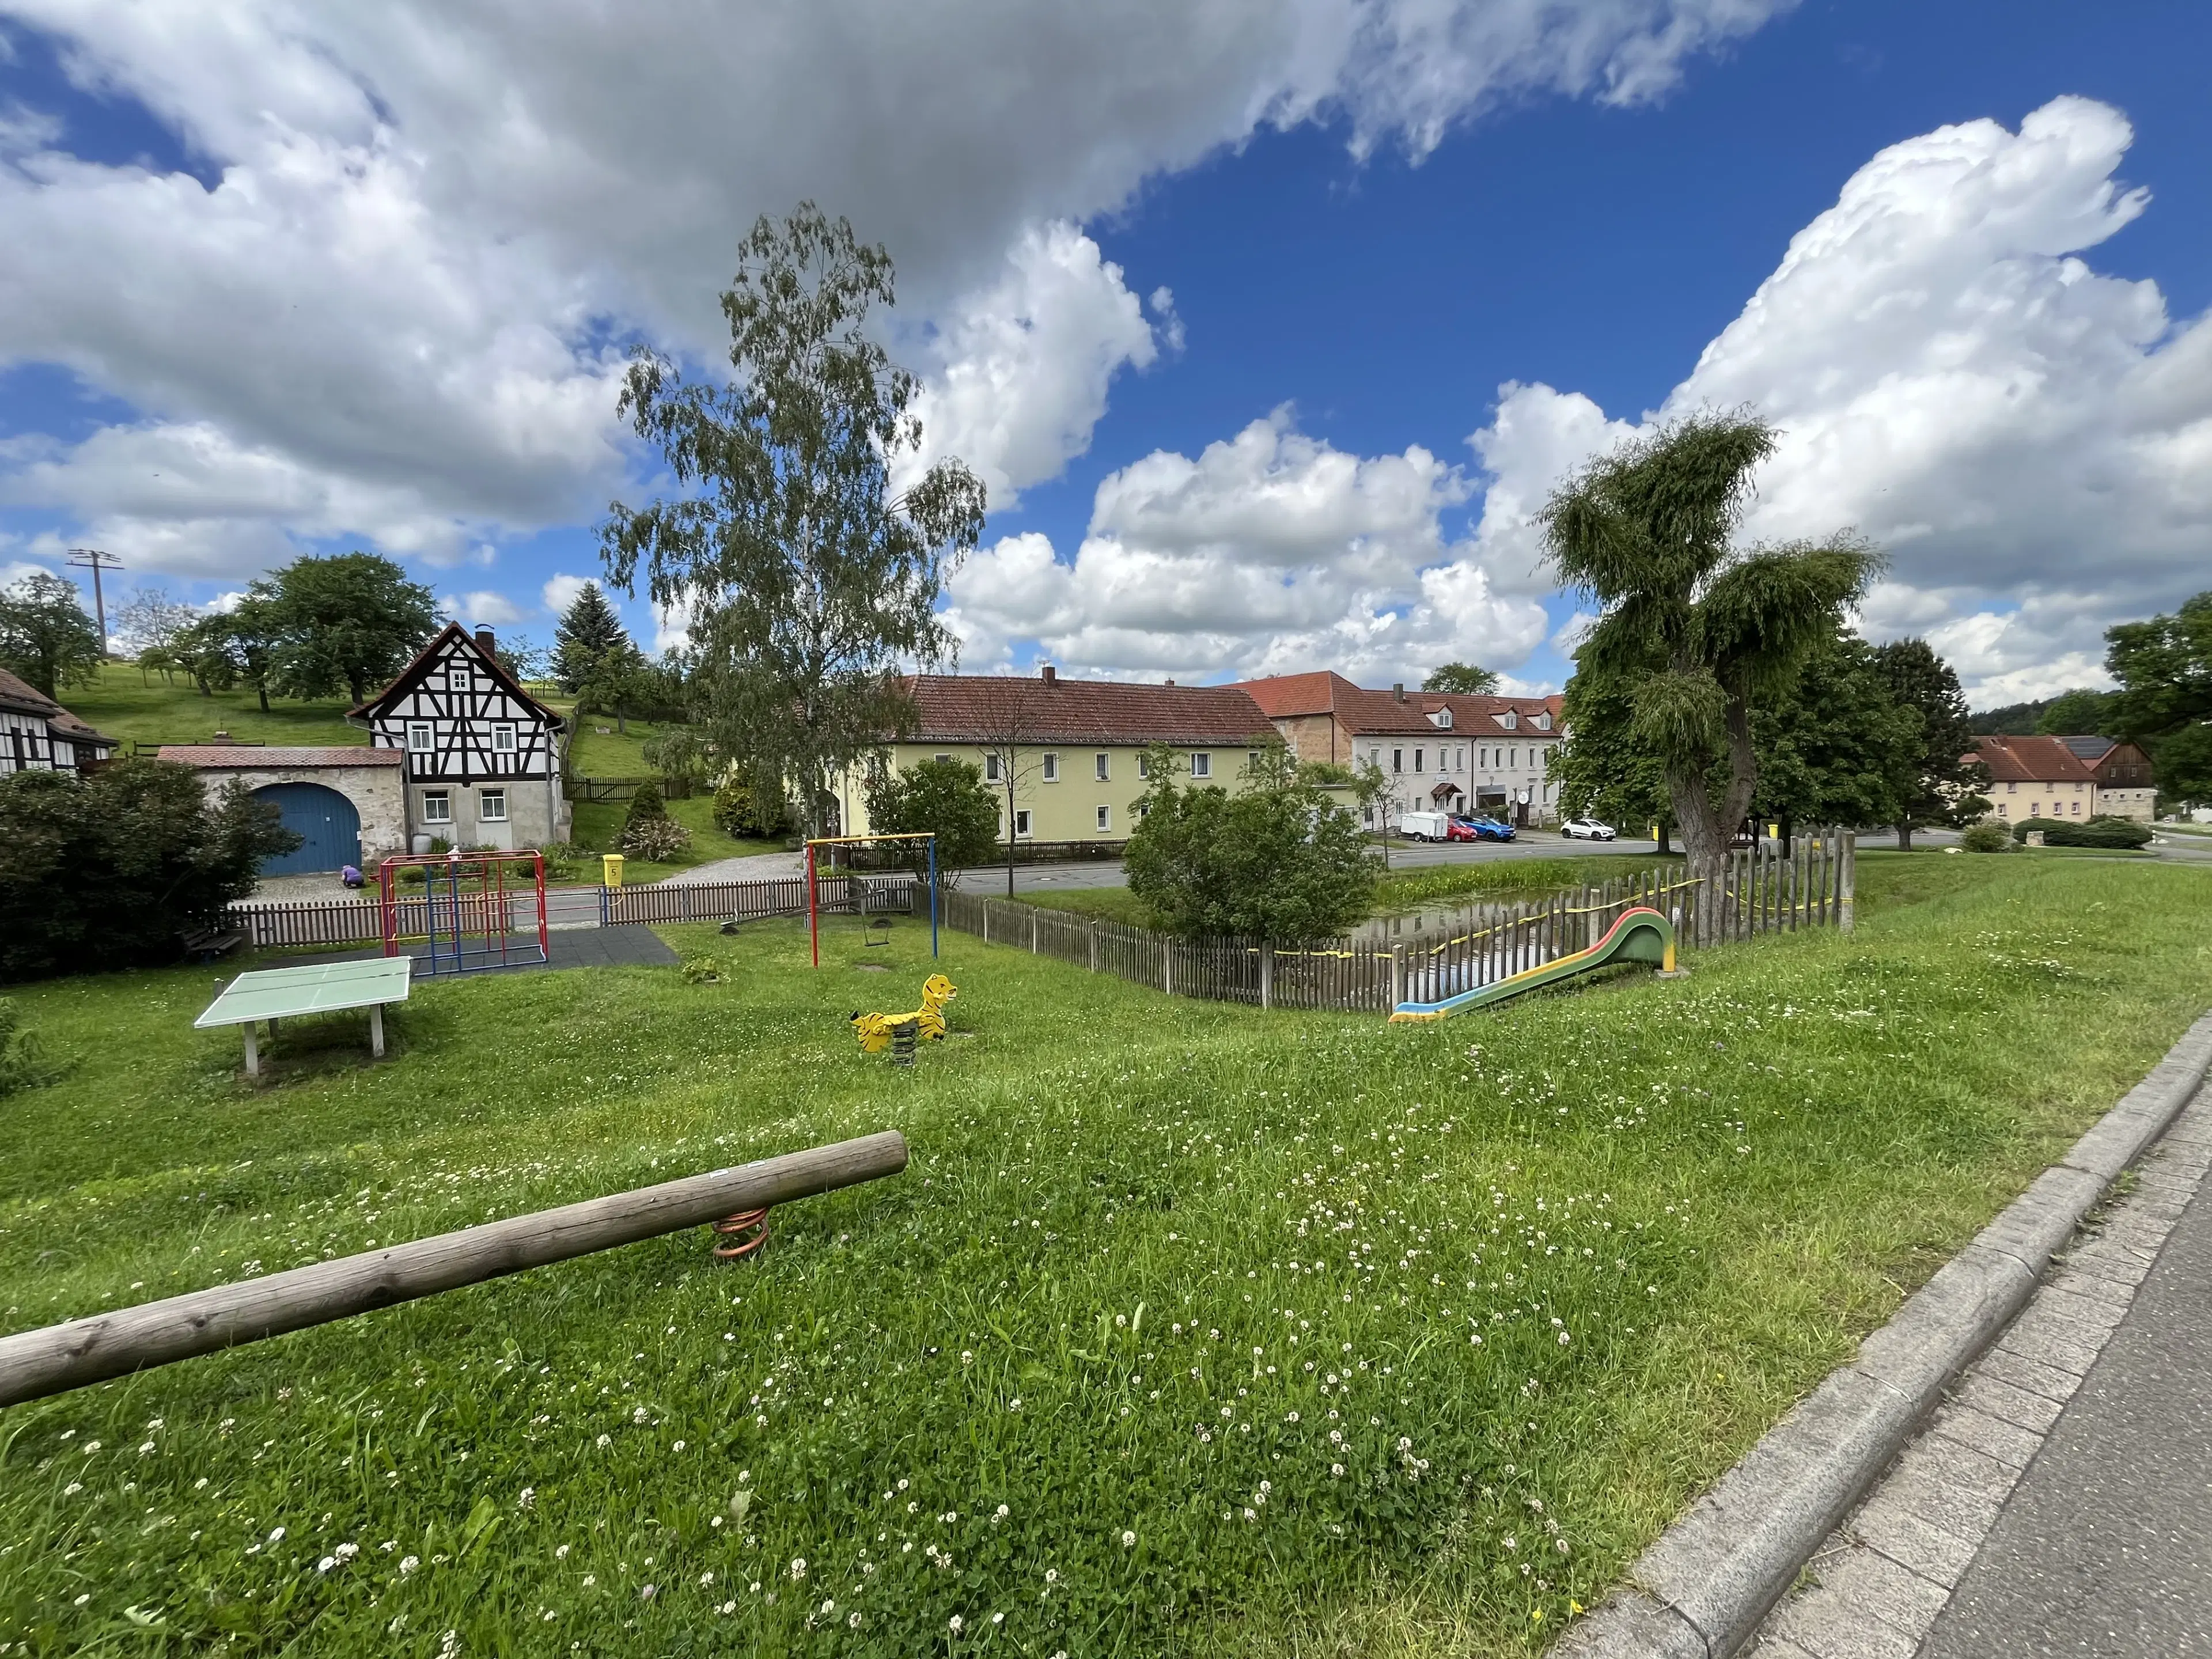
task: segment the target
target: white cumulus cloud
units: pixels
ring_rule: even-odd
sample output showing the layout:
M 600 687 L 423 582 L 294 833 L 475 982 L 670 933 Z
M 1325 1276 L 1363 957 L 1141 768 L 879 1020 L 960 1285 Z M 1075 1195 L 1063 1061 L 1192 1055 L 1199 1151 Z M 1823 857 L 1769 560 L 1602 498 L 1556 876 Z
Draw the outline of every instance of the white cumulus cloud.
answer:
M 556 617 L 565 614 L 587 586 L 603 586 L 597 577 L 556 574 L 544 583 L 540 594 L 544 611 Z
M 1752 31 L 1789 0 L 1131 0 L 1111 7 L 822 0 L 781 8 L 458 0 L 343 6 L 312 0 L 0 0 L 0 18 L 52 37 L 67 74 L 102 99 L 137 100 L 175 133 L 199 173 L 82 159 L 54 112 L 9 106 L 0 135 L 0 363 L 54 362 L 136 409 L 142 422 L 7 471 L 9 501 L 58 514 L 131 547 L 146 567 L 193 575 L 240 575 L 331 535 L 448 562 L 507 532 L 589 519 L 624 480 L 627 453 L 613 416 L 618 341 L 628 332 L 716 362 L 726 337 L 714 301 L 751 219 L 813 198 L 894 252 L 910 318 L 939 325 L 929 408 L 950 445 L 1012 495 L 1084 450 L 1115 372 L 1176 344 L 1179 328 L 1164 298 L 1152 319 L 1074 225 L 1125 205 L 1142 185 L 1273 126 L 1342 114 L 1359 149 L 1394 142 L 1416 155 L 1498 98 L 1542 91 L 1631 103 L 1664 89 L 1686 58 Z M 155 443 L 173 453 L 162 492 L 114 471 L 115 452 Z
M 523 611 L 504 595 L 490 591 L 477 591 L 461 594 L 456 607 L 457 616 L 471 625 L 508 626 L 521 623 L 525 619 Z
M 2155 283 L 2100 276 L 2082 256 L 2146 211 L 2148 196 L 2115 178 L 2133 135 L 2120 113 L 2091 100 L 2063 96 L 2031 112 L 2014 132 L 1991 119 L 1946 127 L 1883 149 L 1845 184 L 1837 203 L 1794 238 L 1782 262 L 1655 416 L 1747 405 L 1775 420 L 1784 434 L 1745 527 L 1753 538 L 1816 537 L 1853 526 L 1889 551 L 1892 568 L 1863 613 L 1876 637 L 1920 630 L 1954 658 L 1977 702 L 1995 702 L 2100 680 L 2101 632 L 2110 623 L 2179 602 L 2212 569 L 2212 329 L 2203 318 L 2174 323 Z M 1472 439 L 1492 481 L 1478 539 L 1503 570 L 1535 546 L 1528 516 L 1565 470 L 1636 428 L 1607 420 L 1588 398 L 1542 386 L 1506 386 L 1493 422 Z
M 1157 451 L 1099 484 L 1088 532 L 1071 562 L 1060 562 L 1043 535 L 1009 537 L 969 562 L 951 581 L 952 616 L 970 667 L 1006 664 L 1017 642 L 1034 639 L 1054 661 L 1074 670 L 1216 678 L 1295 671 L 1326 663 L 1353 676 L 1402 679 L 1448 658 L 1519 662 L 1545 635 L 1545 613 L 1534 600 L 1501 594 L 1467 545 L 1447 541 L 1441 514 L 1465 501 L 1468 485 L 1460 473 L 1417 446 L 1399 455 L 1358 458 L 1301 433 L 1284 410 L 1192 458 Z

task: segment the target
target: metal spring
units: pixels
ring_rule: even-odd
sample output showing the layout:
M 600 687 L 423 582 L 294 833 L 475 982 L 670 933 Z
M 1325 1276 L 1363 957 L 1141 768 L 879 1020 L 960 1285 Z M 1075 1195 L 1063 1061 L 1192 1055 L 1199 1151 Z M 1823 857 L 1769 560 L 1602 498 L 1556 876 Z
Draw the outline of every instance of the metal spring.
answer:
M 767 1206 L 738 1213 L 710 1224 L 714 1235 L 727 1243 L 717 1243 L 713 1250 L 714 1257 L 725 1261 L 738 1260 L 756 1252 L 766 1243 L 769 1234 Z

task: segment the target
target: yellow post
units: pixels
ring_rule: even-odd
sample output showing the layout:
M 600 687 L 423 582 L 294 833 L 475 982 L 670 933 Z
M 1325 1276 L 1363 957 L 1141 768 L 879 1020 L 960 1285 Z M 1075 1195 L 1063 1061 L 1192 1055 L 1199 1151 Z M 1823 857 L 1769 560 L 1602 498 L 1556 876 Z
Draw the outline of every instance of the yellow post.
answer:
M 603 854 L 603 884 L 609 888 L 622 887 L 624 857 L 619 854 Z

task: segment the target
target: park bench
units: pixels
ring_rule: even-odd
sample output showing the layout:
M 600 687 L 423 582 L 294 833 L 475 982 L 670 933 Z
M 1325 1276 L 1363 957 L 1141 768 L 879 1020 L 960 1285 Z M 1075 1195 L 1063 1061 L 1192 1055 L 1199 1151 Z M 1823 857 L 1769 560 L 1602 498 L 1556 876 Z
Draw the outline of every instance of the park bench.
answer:
M 206 927 L 183 933 L 179 936 L 184 953 L 190 961 L 203 964 L 212 963 L 246 943 L 246 935 L 243 930 L 233 927 Z

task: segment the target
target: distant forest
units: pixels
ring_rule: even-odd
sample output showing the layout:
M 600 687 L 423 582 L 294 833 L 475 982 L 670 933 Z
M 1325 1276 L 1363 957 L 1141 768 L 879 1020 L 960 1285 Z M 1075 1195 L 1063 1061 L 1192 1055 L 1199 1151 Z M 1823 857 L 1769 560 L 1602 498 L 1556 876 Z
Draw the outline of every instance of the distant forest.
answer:
M 1975 735 L 2081 735 L 2102 733 L 2111 701 L 2108 694 L 2079 687 L 2047 700 L 2021 702 L 1970 714 L 1970 729 Z

